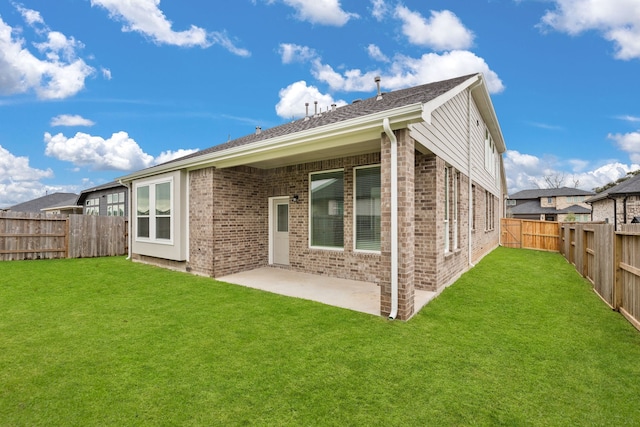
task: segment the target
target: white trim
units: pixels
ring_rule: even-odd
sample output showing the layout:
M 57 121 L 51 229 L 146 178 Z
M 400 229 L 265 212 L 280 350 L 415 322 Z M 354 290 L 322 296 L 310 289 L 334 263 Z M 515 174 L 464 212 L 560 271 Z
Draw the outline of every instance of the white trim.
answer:
M 231 148 L 172 162 L 138 171 L 120 178 L 121 181 L 131 181 L 163 173 L 184 169 L 197 169 L 211 166 L 218 167 L 229 167 L 257 161 L 295 155 L 319 149 L 329 149 L 343 146 L 347 143 L 379 138 L 380 121 L 386 118 L 397 128 L 404 127 L 409 123 L 421 121 L 423 106 L 422 102 L 408 105 L 326 125 L 317 127 Z
M 381 250 L 370 250 L 358 249 L 356 248 L 357 242 L 356 230 L 357 224 L 357 208 L 356 179 L 356 171 L 361 169 L 372 168 L 376 167 L 380 168 L 380 174 L 382 174 L 381 165 L 379 162 L 378 164 L 374 164 L 361 166 L 353 167 L 353 196 L 352 235 L 353 251 L 357 253 L 372 254 L 381 254 Z
M 274 248 L 274 240 L 273 231 L 274 227 L 275 213 L 273 208 L 276 202 L 280 200 L 285 200 L 289 202 L 289 196 L 276 196 L 268 198 L 268 262 L 270 266 L 274 264 L 273 256 Z
M 134 183 L 133 193 L 135 194 L 135 203 L 133 203 L 134 213 L 132 209 L 133 217 L 133 236 L 136 242 L 164 245 L 173 245 L 176 231 L 176 226 L 175 222 L 176 214 L 174 205 L 175 189 L 175 183 L 173 177 L 164 177 L 151 180 L 147 180 Z M 155 191 L 158 184 L 170 183 L 170 192 L 169 205 L 172 213 L 169 215 L 170 223 L 170 235 L 169 239 L 159 239 L 153 236 L 156 236 L 155 209 L 156 195 Z M 137 208 L 138 200 L 137 189 L 141 187 L 149 187 L 149 237 L 147 238 L 138 236 Z
M 313 172 L 308 173 L 308 182 L 309 186 L 308 191 L 309 198 L 308 207 L 308 248 L 318 250 L 326 250 L 344 252 L 344 229 L 343 232 L 343 242 L 342 247 L 333 247 L 317 246 L 313 246 L 311 241 L 312 237 L 312 183 L 311 176 L 321 174 L 343 171 L 343 187 L 344 185 L 344 174 L 345 168 L 335 168 L 337 169 L 324 170 Z M 344 193 L 343 195 L 343 214 L 342 212 L 343 224 L 344 222 Z

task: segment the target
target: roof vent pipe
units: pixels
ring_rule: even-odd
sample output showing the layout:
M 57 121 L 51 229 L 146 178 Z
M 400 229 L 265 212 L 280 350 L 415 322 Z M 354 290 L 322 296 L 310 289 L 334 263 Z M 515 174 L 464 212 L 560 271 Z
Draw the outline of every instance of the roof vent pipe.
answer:
M 375 82 L 377 86 L 377 96 L 376 100 L 381 100 L 382 98 L 381 88 L 380 86 L 381 78 L 380 76 L 376 76 L 374 79 Z
M 255 130 L 255 134 L 258 135 L 261 133 L 261 128 L 260 126 L 256 126 Z
M 318 106 L 318 101 L 314 101 L 314 117 L 318 115 L 318 110 L 317 112 Z
M 332 104 L 331 105 L 331 111 L 335 111 L 337 107 L 338 106 L 334 103 Z
M 305 116 L 305 121 L 308 120 L 309 120 L 309 103 L 307 102 L 305 102 L 305 107 L 306 111 Z

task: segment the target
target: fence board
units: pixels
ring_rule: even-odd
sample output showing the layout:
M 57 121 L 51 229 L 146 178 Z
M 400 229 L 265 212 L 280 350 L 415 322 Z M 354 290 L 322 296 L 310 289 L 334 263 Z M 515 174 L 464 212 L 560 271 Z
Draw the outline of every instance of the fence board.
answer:
M 127 222 L 125 217 L 114 217 L 77 215 L 61 216 L 27 213 L 1 212 L 0 217 L 0 260 L 14 260 L 113 256 L 126 254 L 128 249 L 127 240 Z
M 560 230 L 559 223 L 555 222 L 516 219 L 510 218 L 503 218 L 501 221 L 501 245 L 507 247 L 532 249 L 558 252 L 560 243 Z

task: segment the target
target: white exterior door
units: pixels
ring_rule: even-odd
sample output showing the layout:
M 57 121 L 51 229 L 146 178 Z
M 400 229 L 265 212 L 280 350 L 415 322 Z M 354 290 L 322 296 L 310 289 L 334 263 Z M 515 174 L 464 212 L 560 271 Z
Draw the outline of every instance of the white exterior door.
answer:
M 274 264 L 289 265 L 289 203 L 288 198 L 276 198 L 272 199 L 270 228 L 271 226 L 271 262 Z

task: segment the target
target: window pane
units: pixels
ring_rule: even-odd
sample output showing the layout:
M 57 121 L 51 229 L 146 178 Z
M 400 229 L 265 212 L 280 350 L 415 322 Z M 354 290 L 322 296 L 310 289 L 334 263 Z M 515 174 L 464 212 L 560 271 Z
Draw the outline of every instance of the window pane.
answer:
M 156 215 L 171 215 L 170 196 L 170 183 L 166 182 L 168 183 L 156 184 L 155 205 L 155 209 Z
M 380 167 L 373 167 L 371 168 L 356 169 L 356 204 L 355 208 L 356 214 L 356 249 L 380 251 L 380 223 L 381 216 Z
M 143 187 L 137 187 L 137 216 L 144 215 L 146 216 L 150 214 L 149 207 L 149 189 L 148 185 Z
M 139 217 L 137 220 L 137 236 L 140 237 L 149 238 L 149 218 L 147 217 Z
M 108 194 L 107 197 L 107 203 L 109 204 L 113 203 L 113 196 L 112 194 Z
M 170 239 L 170 217 L 156 217 L 156 239 Z
M 277 216 L 278 214 L 277 223 L 277 232 L 288 232 L 288 204 L 278 204 L 277 207 Z
M 321 173 L 311 175 L 311 246 L 335 247 L 340 248 L 344 246 L 343 231 L 344 231 L 343 208 L 344 186 L 343 171 Z

